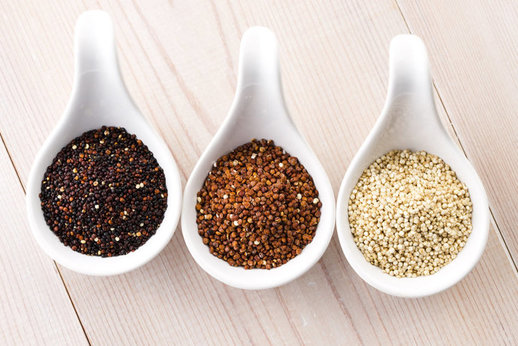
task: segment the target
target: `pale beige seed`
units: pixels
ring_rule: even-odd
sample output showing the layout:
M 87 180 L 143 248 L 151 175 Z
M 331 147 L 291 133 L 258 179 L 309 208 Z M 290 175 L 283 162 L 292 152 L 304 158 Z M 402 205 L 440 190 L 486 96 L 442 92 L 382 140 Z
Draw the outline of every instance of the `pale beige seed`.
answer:
M 374 161 L 362 174 L 351 194 L 348 205 L 349 223 L 355 242 L 366 259 L 389 274 L 398 277 L 414 277 L 436 273 L 439 269 L 453 260 L 464 246 L 471 231 L 472 205 L 468 189 L 445 162 L 437 156 L 422 151 L 416 152 L 396 150 L 388 153 Z

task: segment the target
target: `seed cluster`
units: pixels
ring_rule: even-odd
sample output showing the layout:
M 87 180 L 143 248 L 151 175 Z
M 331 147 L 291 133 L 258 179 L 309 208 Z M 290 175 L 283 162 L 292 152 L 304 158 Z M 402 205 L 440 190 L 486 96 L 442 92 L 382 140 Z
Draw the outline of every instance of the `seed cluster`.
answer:
M 86 132 L 73 140 L 60 151 L 46 171 L 41 186 L 40 200 L 46 223 L 57 236 L 63 244 L 80 253 L 105 257 L 123 255 L 135 250 L 146 242 L 156 231 L 163 219 L 167 204 L 167 192 L 164 173 L 151 152 L 136 136 L 127 132 L 124 128 L 104 127 Z
M 443 160 L 436 156 L 423 151 L 415 152 L 398 150 L 389 152 L 372 163 L 363 173 L 351 194 L 348 206 L 349 221 L 354 240 L 366 259 L 392 276 L 401 277 L 414 277 L 434 274 L 442 267 L 452 261 L 464 246 L 471 232 L 472 204 L 467 187 Z
M 198 231 L 203 241 L 209 248 L 212 254 L 226 261 L 233 266 L 241 266 L 246 269 L 257 268 L 270 269 L 284 264 L 302 252 L 303 248 L 312 241 L 321 216 L 320 209 L 322 204 L 318 198 L 318 192 L 311 177 L 296 157 L 291 156 L 271 140 L 258 140 L 254 139 L 218 159 L 209 173 L 201 189 L 198 193 L 196 206 Z

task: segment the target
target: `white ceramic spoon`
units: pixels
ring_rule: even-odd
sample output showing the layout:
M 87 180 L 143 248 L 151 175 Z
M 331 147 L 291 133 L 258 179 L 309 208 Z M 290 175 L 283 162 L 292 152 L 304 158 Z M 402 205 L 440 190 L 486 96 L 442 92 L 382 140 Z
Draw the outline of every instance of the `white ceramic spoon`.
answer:
M 357 274 L 374 287 L 388 294 L 405 297 L 417 297 L 429 295 L 442 291 L 460 281 L 476 264 L 484 250 L 488 235 L 489 223 L 489 213 L 487 197 L 481 181 L 473 167 L 445 130 L 437 114 L 433 98 L 432 86 L 426 49 L 422 41 L 415 35 L 399 35 L 392 40 L 390 48 L 390 73 L 387 99 L 381 115 L 359 151 L 352 161 L 343 180 L 338 197 L 337 210 L 337 231 L 342 249 L 348 261 Z M 460 180 L 466 184 L 469 190 L 473 205 L 472 232 L 464 248 L 453 261 L 433 275 L 414 278 L 396 278 L 385 273 L 380 269 L 366 261 L 353 240 L 348 221 L 348 202 L 350 194 L 364 170 L 377 158 L 393 149 L 423 150 L 441 157 L 457 174 Z
M 228 116 L 199 160 L 186 185 L 182 213 L 182 230 L 187 247 L 198 264 L 213 277 L 231 286 L 246 289 L 260 289 L 278 286 L 288 282 L 301 275 L 317 262 L 327 248 L 334 229 L 335 200 L 329 179 L 318 159 L 295 127 L 288 114 L 284 102 L 281 86 L 278 57 L 278 48 L 275 36 L 269 29 L 261 27 L 252 27 L 244 35 L 241 42 L 238 83 L 235 97 Z M 239 145 L 249 142 L 252 138 L 263 139 L 273 139 L 276 145 L 283 147 L 288 153 L 297 157 L 313 178 L 322 203 L 321 218 L 313 241 L 305 247 L 301 254 L 280 267 L 269 270 L 263 269 L 246 270 L 241 267 L 232 267 L 226 262 L 210 254 L 208 247 L 202 243 L 202 239 L 198 234 L 195 209 L 197 194 L 213 164 L 219 157 L 231 151 Z
M 75 30 L 75 79 L 71 97 L 63 116 L 37 155 L 28 180 L 26 201 L 30 226 L 38 243 L 47 254 L 62 265 L 77 272 L 93 275 L 110 275 L 122 273 L 136 268 L 146 263 L 159 253 L 167 244 L 173 235 L 179 219 L 181 203 L 181 181 L 176 164 L 168 148 L 162 139 L 149 125 L 134 104 L 125 87 L 119 71 L 116 54 L 113 27 L 110 17 L 103 11 L 89 11 L 82 14 L 78 19 Z M 134 134 L 146 144 L 164 170 L 168 192 L 168 206 L 162 223 L 156 232 L 145 244 L 135 251 L 126 255 L 108 258 L 83 255 L 63 245 L 46 224 L 40 205 L 39 194 L 44 173 L 58 152 L 73 139 L 86 131 L 99 128 L 103 125 L 124 127 L 130 133 Z

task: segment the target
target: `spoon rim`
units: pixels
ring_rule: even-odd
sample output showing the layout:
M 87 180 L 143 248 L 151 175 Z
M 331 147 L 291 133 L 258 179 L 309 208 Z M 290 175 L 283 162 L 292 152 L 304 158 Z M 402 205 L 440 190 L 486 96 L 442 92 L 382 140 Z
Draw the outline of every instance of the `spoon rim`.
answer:
M 405 34 L 396 36 L 391 43 L 389 83 L 386 101 L 381 113 L 372 129 L 349 165 L 341 184 L 337 201 L 336 223 L 341 249 L 353 269 L 368 284 L 385 293 L 396 296 L 410 298 L 422 297 L 438 293 L 456 284 L 472 270 L 481 258 L 487 243 L 490 219 L 487 195 L 481 180 L 473 166 L 448 134 L 438 115 L 433 96 L 432 83 L 429 71 L 429 64 L 425 46 L 421 39 L 414 35 Z M 362 173 L 377 158 L 390 151 L 398 149 L 424 150 L 439 157 L 449 165 L 463 183 L 467 185 L 473 205 L 472 212 L 472 230 L 465 245 L 453 260 L 442 267 L 434 274 L 412 278 L 400 278 L 389 275 L 380 268 L 369 263 L 358 248 L 351 234 L 348 215 L 348 203 L 350 196 Z M 408 131 L 418 129 L 434 135 L 433 141 L 427 137 L 420 137 Z
M 485 249 L 489 233 L 489 208 L 485 190 L 476 172 L 469 161 L 465 158 L 465 164 L 471 166 L 473 182 L 470 187 L 476 187 L 477 201 L 477 206 L 473 205 L 473 214 L 477 209 L 477 224 L 473 223 L 471 232 L 465 245 L 453 260 L 439 269 L 435 274 L 413 278 L 401 278 L 392 276 L 386 273 L 380 268 L 368 262 L 358 248 L 352 236 L 348 216 L 348 202 L 351 194 L 363 170 L 369 166 L 361 168 L 359 164 L 361 156 L 362 147 L 351 163 L 342 181 L 337 199 L 336 226 L 341 249 L 348 262 L 355 272 L 359 276 L 370 285 L 378 290 L 391 295 L 406 298 L 418 298 L 437 294 L 453 286 L 462 280 L 478 263 Z M 455 275 L 443 275 L 443 269 L 453 265 L 458 270 Z M 474 192 L 470 188 L 470 195 Z M 363 144 L 372 144 L 367 142 Z M 472 200 L 476 199 L 471 196 Z
M 211 276 L 228 285 L 243 289 L 263 289 L 277 287 L 294 280 L 306 272 L 317 263 L 326 250 L 334 233 L 336 205 L 334 192 L 327 173 L 308 143 L 294 125 L 285 104 L 281 85 L 277 40 L 272 31 L 264 27 L 251 27 L 242 37 L 240 52 L 238 82 L 230 109 L 216 133 L 198 160 L 186 184 L 182 212 L 182 233 L 188 249 L 197 264 Z M 300 160 L 312 178 L 319 193 L 319 198 L 322 202 L 321 217 L 313 239 L 299 254 L 281 266 L 270 269 L 245 269 L 241 267 L 234 267 L 211 253 L 198 233 L 195 208 L 196 202 L 196 195 L 202 186 L 214 161 L 243 144 L 249 141 L 253 138 L 273 139 L 275 143 Z
M 196 164 L 185 186 L 182 213 L 181 227 L 184 240 L 189 251 L 194 260 L 203 270 L 216 279 L 232 287 L 250 290 L 257 290 L 278 287 L 288 283 L 303 275 L 319 261 L 327 249 L 334 233 L 336 204 L 332 187 L 328 176 L 316 156 L 314 156 L 317 162 L 312 167 L 314 171 L 320 170 L 318 182 L 313 174 L 310 174 L 319 193 L 319 198 L 322 202 L 322 215 L 325 208 L 327 224 L 323 223 L 321 219 L 315 233 L 313 240 L 303 249 L 301 253 L 279 267 L 268 269 L 246 269 L 232 266 L 225 261 L 210 253 L 209 248 L 202 243 L 202 239 L 198 232 L 198 227 L 195 219 L 187 218 L 187 214 L 195 212 L 196 196 L 206 178 L 208 172 L 201 172 L 202 166 L 208 162 L 209 149 L 215 144 L 219 143 L 218 133 L 226 128 L 222 125 Z M 308 150 L 312 150 L 301 135 L 301 139 Z M 203 247 L 199 251 L 200 243 Z M 219 157 L 227 153 L 223 152 Z M 315 241 L 318 234 L 318 242 Z
M 165 164 L 169 167 L 165 169 L 162 161 L 158 163 L 164 171 L 168 193 L 167 204 L 162 222 L 153 235 L 142 245 L 134 251 L 124 255 L 109 257 L 91 256 L 74 251 L 62 244 L 58 237 L 52 234 L 56 238 L 50 242 L 60 245 L 49 245 L 46 234 L 53 233 L 47 224 L 44 228 L 36 218 L 42 217 L 39 195 L 43 174 L 48 166 L 44 161 L 52 161 L 58 151 L 50 154 L 50 150 L 54 145 L 54 141 L 62 134 L 63 120 L 68 117 L 63 115 L 59 122 L 44 143 L 33 161 L 27 182 L 26 199 L 26 206 L 30 229 L 40 248 L 50 257 L 62 266 L 79 273 L 94 276 L 108 276 L 122 274 L 138 268 L 149 262 L 161 252 L 169 243 L 175 232 L 180 219 L 182 198 L 183 193 L 179 169 L 166 144 L 146 120 L 142 116 L 142 121 L 147 123 L 148 129 L 156 135 L 155 146 L 162 147 L 162 155 L 169 154 L 169 161 Z M 159 232 L 161 236 L 161 241 L 157 243 L 151 241 Z M 79 129 L 78 133 L 71 134 L 72 139 L 85 132 Z M 57 247 L 69 249 L 64 255 Z M 89 265 L 82 262 L 91 260 L 95 261 Z M 138 251 L 145 248 L 147 251 Z M 156 153 L 151 151 L 155 157 Z M 143 143 L 148 145 L 147 141 Z
M 96 276 L 104 276 L 120 274 L 133 270 L 147 263 L 161 252 L 169 243 L 177 227 L 180 216 L 182 197 L 182 185 L 179 169 L 171 152 L 163 139 L 141 113 L 128 91 L 120 73 L 117 61 L 112 20 L 106 12 L 97 10 L 83 12 L 77 19 L 75 31 L 75 57 L 74 81 L 71 94 L 65 110 L 36 155 L 29 174 L 25 199 L 30 230 L 38 244 L 48 256 L 61 265 L 79 273 Z M 167 205 L 162 222 L 150 238 L 134 251 L 124 255 L 110 257 L 90 256 L 72 250 L 63 244 L 47 225 L 44 219 L 39 196 L 42 180 L 46 170 L 60 150 L 73 139 L 87 131 L 96 129 L 102 126 L 112 126 L 123 127 L 143 141 L 153 155 L 164 172 L 168 192 Z M 93 27 L 100 30 L 89 30 Z

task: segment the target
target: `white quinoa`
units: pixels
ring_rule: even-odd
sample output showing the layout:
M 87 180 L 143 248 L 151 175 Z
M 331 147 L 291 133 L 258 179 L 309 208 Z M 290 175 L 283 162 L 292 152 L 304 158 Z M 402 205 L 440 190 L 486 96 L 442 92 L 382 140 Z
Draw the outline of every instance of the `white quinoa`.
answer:
M 414 277 L 434 274 L 442 267 L 452 261 L 464 246 L 472 229 L 472 204 L 468 189 L 445 162 L 437 156 L 421 151 L 417 152 L 396 150 L 384 155 L 372 163 L 362 174 L 351 194 L 348 205 L 348 214 L 350 226 L 355 242 L 364 256 L 370 263 L 379 267 L 392 276 L 401 277 Z

